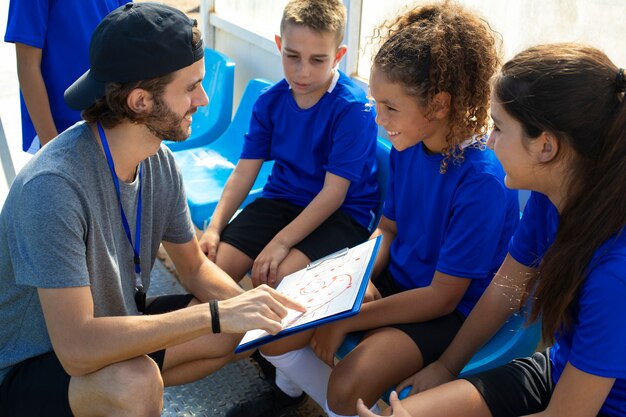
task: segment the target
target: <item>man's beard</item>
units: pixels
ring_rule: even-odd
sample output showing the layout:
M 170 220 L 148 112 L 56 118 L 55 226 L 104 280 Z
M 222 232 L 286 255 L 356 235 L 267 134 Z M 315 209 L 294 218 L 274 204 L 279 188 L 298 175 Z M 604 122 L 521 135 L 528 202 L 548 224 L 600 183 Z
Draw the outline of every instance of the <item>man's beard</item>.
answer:
M 187 139 L 190 134 L 190 130 L 184 130 L 180 127 L 184 117 L 182 118 L 168 107 L 160 97 L 154 99 L 154 108 L 151 114 L 144 123 L 145 125 L 154 135 L 162 140 L 168 140 L 177 142 L 181 142 Z

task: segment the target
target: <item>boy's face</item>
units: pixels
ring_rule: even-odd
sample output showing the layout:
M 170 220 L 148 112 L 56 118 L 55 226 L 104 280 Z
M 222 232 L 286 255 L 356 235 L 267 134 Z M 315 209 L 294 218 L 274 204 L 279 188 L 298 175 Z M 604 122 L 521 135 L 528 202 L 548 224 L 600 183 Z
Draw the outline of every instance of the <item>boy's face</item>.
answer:
M 317 102 L 329 87 L 333 74 L 333 69 L 338 63 L 346 52 L 345 46 L 337 46 L 337 41 L 334 34 L 326 32 L 317 32 L 307 27 L 287 23 L 281 37 L 276 36 L 276 43 L 281 54 L 285 78 L 291 87 L 294 97 L 299 104 L 307 104 L 311 106 Z

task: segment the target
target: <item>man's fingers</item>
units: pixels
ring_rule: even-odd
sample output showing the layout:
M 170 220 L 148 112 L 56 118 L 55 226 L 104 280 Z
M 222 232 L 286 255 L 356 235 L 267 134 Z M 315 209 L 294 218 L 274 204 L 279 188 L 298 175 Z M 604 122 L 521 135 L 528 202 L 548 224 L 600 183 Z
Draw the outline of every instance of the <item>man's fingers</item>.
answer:
M 266 291 L 276 300 L 281 304 L 286 307 L 294 310 L 302 312 L 306 312 L 306 307 L 298 302 L 287 296 L 279 292 L 268 286 L 265 286 L 264 289 Z

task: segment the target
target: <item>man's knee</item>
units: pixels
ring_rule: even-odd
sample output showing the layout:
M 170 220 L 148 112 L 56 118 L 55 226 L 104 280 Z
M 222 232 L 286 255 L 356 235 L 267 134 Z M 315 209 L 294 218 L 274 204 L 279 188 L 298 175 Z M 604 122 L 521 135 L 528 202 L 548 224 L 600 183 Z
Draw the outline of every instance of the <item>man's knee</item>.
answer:
M 133 359 L 113 364 L 91 375 L 79 378 L 72 378 L 70 385 L 70 402 L 72 409 L 76 415 L 81 415 L 80 410 L 89 410 L 105 415 L 159 416 L 162 410 L 163 398 L 163 382 L 159 368 L 153 360 L 146 356 L 142 356 Z M 94 405 L 98 410 L 93 411 Z

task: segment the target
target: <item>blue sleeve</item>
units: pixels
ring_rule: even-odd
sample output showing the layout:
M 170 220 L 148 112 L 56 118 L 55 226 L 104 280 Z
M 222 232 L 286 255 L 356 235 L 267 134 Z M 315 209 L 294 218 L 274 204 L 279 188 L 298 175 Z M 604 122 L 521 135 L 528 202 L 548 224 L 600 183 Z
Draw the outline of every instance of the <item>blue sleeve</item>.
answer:
M 541 201 L 546 197 L 532 191 L 524 210 L 522 218 L 509 244 L 509 254 L 518 262 L 529 267 L 537 267 L 549 245 L 547 241 L 540 248 L 538 243 L 540 239 L 539 234 L 545 234 L 546 212 L 545 201 Z
M 86 246 L 84 240 L 88 232 L 81 198 L 66 180 L 55 175 L 41 175 L 24 184 L 19 208 L 17 211 L 15 233 L 26 238 L 16 239 L 11 255 L 14 267 L 17 284 L 26 285 L 42 288 L 58 288 L 90 285 L 86 259 Z
M 262 95 L 254 104 L 249 129 L 244 138 L 244 143 L 240 158 L 243 159 L 260 159 L 267 160 L 271 159 L 271 146 L 272 128 L 270 119 L 267 113 L 267 105 Z
M 43 49 L 45 43 L 47 31 L 49 0 L 11 0 L 9 7 L 7 26 L 4 41 L 13 43 L 17 42 L 38 48 Z
M 326 171 L 352 181 L 361 181 L 365 175 L 370 173 L 374 160 L 377 130 L 372 109 L 361 102 L 352 102 L 341 112 L 333 129 L 332 148 L 328 158 L 328 163 L 323 167 Z
M 474 175 L 457 187 L 451 212 L 437 263 L 436 270 L 449 275 L 466 278 L 485 278 L 492 271 L 494 259 L 500 252 L 500 239 L 506 224 L 508 211 L 507 192 L 504 185 L 500 180 L 493 176 L 487 175 Z
M 613 256 L 592 269 L 579 295 L 578 312 L 573 334 L 572 348 L 569 358 L 569 362 L 578 369 L 594 375 L 611 378 L 626 378 L 626 316 L 626 258 L 622 256 Z
M 386 218 L 395 222 L 396 220 L 395 193 L 395 181 L 393 180 L 395 176 L 396 166 L 397 157 L 398 153 L 393 147 L 390 152 L 389 163 L 389 172 L 387 184 L 387 190 L 383 207 L 383 214 Z

